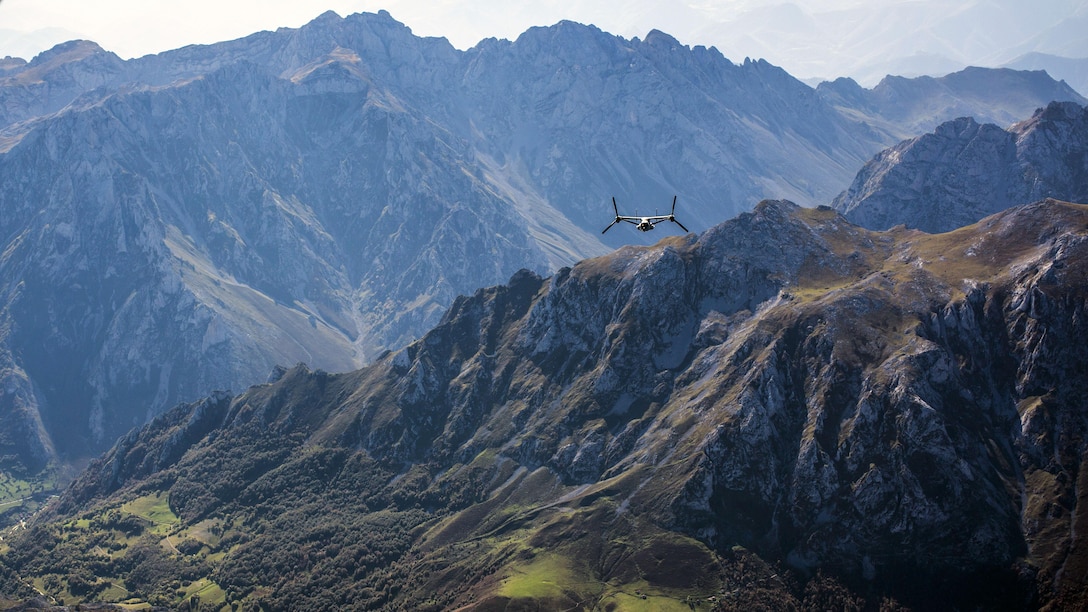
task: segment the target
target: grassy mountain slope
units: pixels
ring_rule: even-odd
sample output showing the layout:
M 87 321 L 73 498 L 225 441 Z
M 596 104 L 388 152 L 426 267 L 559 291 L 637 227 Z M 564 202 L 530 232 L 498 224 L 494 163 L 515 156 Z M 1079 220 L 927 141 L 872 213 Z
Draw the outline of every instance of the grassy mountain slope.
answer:
M 1088 286 L 1088 207 L 1052 201 L 1017 208 L 948 234 L 861 230 L 832 211 L 770 201 L 701 235 L 666 239 L 652 247 L 631 247 L 563 269 L 547 280 L 524 271 L 502 285 L 456 300 L 439 325 L 417 342 L 358 371 L 336 375 L 296 366 L 269 384 L 179 407 L 121 440 L 27 528 L 6 536 L 0 562 L 20 581 L 67 601 L 136 599 L 171 606 L 186 601 L 264 609 L 679 609 L 820 607 L 1069 606 L 1085 601 L 1082 487 L 1078 487 L 1086 444 L 1084 315 Z

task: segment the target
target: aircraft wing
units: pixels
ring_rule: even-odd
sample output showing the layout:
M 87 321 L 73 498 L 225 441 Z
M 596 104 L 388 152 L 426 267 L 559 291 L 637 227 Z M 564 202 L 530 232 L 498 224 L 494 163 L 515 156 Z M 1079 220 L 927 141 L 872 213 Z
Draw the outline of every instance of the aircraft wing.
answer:
M 640 222 L 641 218 L 635 217 L 617 216 L 602 232 L 603 235 L 606 232 L 614 225 L 620 222 L 626 222 L 637 225 Z

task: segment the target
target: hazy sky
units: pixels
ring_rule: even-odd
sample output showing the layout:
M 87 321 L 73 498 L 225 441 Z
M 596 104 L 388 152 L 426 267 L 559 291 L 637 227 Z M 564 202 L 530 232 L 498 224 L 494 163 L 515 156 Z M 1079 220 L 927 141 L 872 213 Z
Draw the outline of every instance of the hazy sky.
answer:
M 715 45 L 733 61 L 763 57 L 800 77 L 845 75 L 894 58 L 915 57 L 916 63 L 997 65 L 1018 49 L 1039 50 L 1031 45 L 1051 45 L 1044 51 L 1078 58 L 1088 55 L 1081 25 L 1088 25 L 1088 0 L 772 0 L 437 0 L 426 2 L 407 0 L 325 0 L 321 2 L 267 0 L 0 0 L 0 57 L 11 55 L 27 59 L 56 43 L 75 38 L 90 39 L 126 59 L 198 43 L 213 43 L 280 27 L 299 27 L 330 8 L 341 15 L 385 9 L 420 36 L 443 36 L 462 50 L 489 36 L 512 39 L 533 25 L 551 25 L 563 19 L 593 24 L 603 30 L 629 38 L 644 35 L 654 28 L 670 33 L 686 44 Z M 1038 38 L 1064 21 L 1069 23 L 1069 35 Z

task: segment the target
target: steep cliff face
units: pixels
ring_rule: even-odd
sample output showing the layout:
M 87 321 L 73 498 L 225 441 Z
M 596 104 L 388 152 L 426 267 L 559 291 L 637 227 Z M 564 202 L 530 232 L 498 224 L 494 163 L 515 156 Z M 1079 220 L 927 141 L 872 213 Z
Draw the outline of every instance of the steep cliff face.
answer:
M 0 257 L 3 378 L 14 391 L 3 429 L 28 433 L 0 439 L 0 464 L 14 468 L 94 454 L 131 427 L 179 401 L 190 401 L 215 389 L 240 389 L 262 380 L 274 365 L 304 361 L 316 368 L 346 371 L 410 341 L 435 324 L 456 296 L 503 281 L 523 267 L 544 274 L 631 241 L 651 242 L 652 236 L 600 232 L 611 195 L 643 214 L 678 193 L 686 226 L 705 229 L 771 195 L 813 204 L 830 199 L 869 155 L 891 141 L 893 119 L 860 116 L 763 61 L 734 64 L 713 49 L 686 47 L 661 31 L 630 41 L 572 22 L 532 29 L 513 42 L 492 40 L 461 53 L 442 39 L 420 38 L 385 12 L 341 18 L 330 12 L 304 26 L 122 62 L 88 41 L 65 44 L 26 63 L 9 65 L 0 79 Z M 1028 79 L 973 100 L 972 109 L 1033 107 L 1059 95 L 1058 84 Z
M 23 391 L 28 416 L 37 411 L 45 427 L 35 430 L 41 448 L 62 450 L 68 457 L 88 453 L 172 404 L 218 389 L 238 388 L 263 380 L 274 364 L 300 361 L 338 372 L 355 368 L 386 345 L 407 342 L 458 294 L 527 267 L 544 270 L 549 264 L 510 210 L 463 169 L 468 154 L 455 138 L 399 108 L 387 90 L 372 90 L 349 54 L 335 54 L 299 74 L 294 82 L 273 77 L 254 64 L 240 63 L 163 92 L 145 91 L 111 97 L 83 111 L 66 114 L 30 133 L 2 159 L 5 212 L 0 228 L 8 246 L 3 256 L 5 340 L 13 366 L 10 380 Z
M 1084 408 L 1088 207 L 1053 201 L 1015 208 L 954 232 L 934 235 L 903 229 L 875 233 L 851 224 L 828 208 L 804 209 L 780 200 L 707 231 L 586 261 L 546 279 L 521 271 L 508 284 L 457 299 L 439 325 L 422 339 L 358 372 L 338 376 L 297 368 L 234 399 L 216 398 L 164 415 L 93 464 L 53 510 L 59 522 L 76 512 L 103 511 L 134 496 L 162 490 L 184 526 L 219 520 L 228 525 L 271 525 L 261 507 L 298 496 L 331 496 L 348 480 L 368 502 L 366 512 L 392 512 L 418 527 L 396 568 L 404 588 L 381 602 L 411 608 L 440 590 L 445 605 L 533 600 L 609 603 L 637 587 L 662 601 L 699 593 L 733 598 L 746 585 L 781 605 L 817 596 L 828 575 L 853 587 L 859 597 L 892 597 L 909 606 L 1074 605 L 1085 597 L 1082 487 L 1088 415 Z M 223 568 L 212 572 L 223 586 L 270 587 L 278 603 L 307 601 L 279 578 L 252 579 Z M 251 544 L 224 546 L 224 567 L 239 567 L 282 537 L 249 529 Z M 564 572 L 572 593 L 523 592 L 514 576 L 537 576 L 545 567 Z M 786 581 L 752 569 L 757 558 L 790 567 Z M 683 558 L 709 565 L 647 569 Z M 340 457 L 333 463 L 308 468 L 323 452 Z M 360 571 L 351 584 L 372 584 L 378 575 Z M 788 584 L 815 576 L 804 590 Z
M 106 51 L 93 42 L 77 40 L 62 44 L 40 54 L 31 62 L 8 66 L 0 75 L 0 129 L 54 113 L 94 90 L 105 87 L 116 87 L 125 69 L 125 62 L 114 54 Z M 0 150 L 7 148 L 0 143 Z
M 1048 197 L 1077 202 L 1088 201 L 1088 108 L 1072 103 L 1051 103 L 1028 120 L 1016 124 L 1006 130 L 991 124 L 981 124 L 967 117 L 943 124 L 932 133 L 905 141 L 879 154 L 862 168 L 850 188 L 836 198 L 833 205 L 855 223 L 875 229 L 884 229 L 901 224 L 931 232 L 949 231 L 1010 207 Z

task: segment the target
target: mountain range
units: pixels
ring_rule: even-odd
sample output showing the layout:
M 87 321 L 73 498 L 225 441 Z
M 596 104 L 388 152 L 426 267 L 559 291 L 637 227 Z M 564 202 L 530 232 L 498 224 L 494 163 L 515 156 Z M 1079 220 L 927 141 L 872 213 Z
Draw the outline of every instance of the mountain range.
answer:
M 27 62 L 9 60 L 0 65 L 0 279 L 0 385 L 0 471 L 23 483 L 47 467 L 93 457 L 126 431 L 179 402 L 263 381 L 275 365 L 304 361 L 317 370 L 348 371 L 402 346 L 432 327 L 458 296 L 504 281 L 523 268 L 542 275 L 629 242 L 648 244 L 653 236 L 597 232 L 611 219 L 610 196 L 631 212 L 650 213 L 679 195 L 678 216 L 694 231 L 703 231 L 768 197 L 784 197 L 809 206 L 830 201 L 876 151 L 965 113 L 982 122 L 1024 117 L 1053 100 L 1086 101 L 1043 73 L 973 70 L 939 79 L 893 79 L 869 91 L 845 80 L 812 89 L 766 61 L 731 62 L 712 48 L 688 47 L 660 31 L 630 41 L 572 21 L 529 30 L 515 41 L 488 40 L 461 52 L 442 39 L 419 38 L 385 12 L 341 17 L 329 12 L 306 26 L 124 61 L 89 42 L 73 40 Z
M 1054 102 L 1036 112 L 1031 118 L 1004 129 L 993 124 L 981 124 L 968 116 L 941 125 L 934 132 L 910 139 L 882 152 L 864 166 L 850 187 L 831 204 L 853 222 L 871 229 L 886 229 L 900 224 L 934 233 L 947 232 L 1013 206 L 1049 197 L 1058 197 L 1078 202 L 1088 202 L 1088 108 L 1072 103 Z
M 336 375 L 298 365 L 237 396 L 218 394 L 175 408 L 122 438 L 27 528 L 6 534 L 0 567 L 5 593 L 28 596 L 27 580 L 57 598 L 274 609 L 786 609 L 1076 609 L 1088 598 L 1085 537 L 1086 337 L 1085 297 L 1088 293 L 1088 206 L 1048 200 L 1012 208 L 950 233 L 930 234 L 901 227 L 879 232 L 855 226 L 829 207 L 808 208 L 772 200 L 698 235 L 688 234 L 586 260 L 546 278 L 521 270 L 506 283 L 458 298 L 432 332 L 358 371 Z
M 563 19 L 589 24 L 625 37 L 641 37 L 656 27 L 692 45 L 714 46 L 729 58 L 762 58 L 810 84 L 846 75 L 870 88 L 886 75 L 939 76 L 974 66 L 1043 70 L 1088 95 L 1088 43 L 1081 34 L 1088 26 L 1088 9 L 1081 0 L 1052 0 L 1036 5 L 1018 0 L 962 0 L 954 5 L 938 0 L 872 0 L 866 3 L 855 0 L 735 0 L 727 3 L 692 0 L 625 0 L 621 5 L 554 0 L 544 3 L 513 3 L 496 0 L 445 0 L 440 4 L 421 4 L 412 0 L 385 0 L 381 5 L 420 35 L 446 37 L 457 49 L 469 49 L 488 37 L 513 39 L 533 25 L 553 24 Z M 314 8 L 265 5 L 261 12 L 217 12 L 208 2 L 187 3 L 186 12 L 168 7 L 101 5 L 104 13 L 123 13 L 126 23 L 140 23 L 140 31 L 124 30 L 118 21 L 88 12 L 80 22 L 68 13 L 39 22 L 48 27 L 32 32 L 29 17 L 45 12 L 31 7 L 6 5 L 0 19 L 0 55 L 30 58 L 60 42 L 82 38 L 95 40 L 125 58 L 144 56 L 194 42 L 208 43 L 283 25 L 298 25 L 317 14 Z M 351 10 L 352 2 L 331 0 L 324 5 L 337 10 Z

